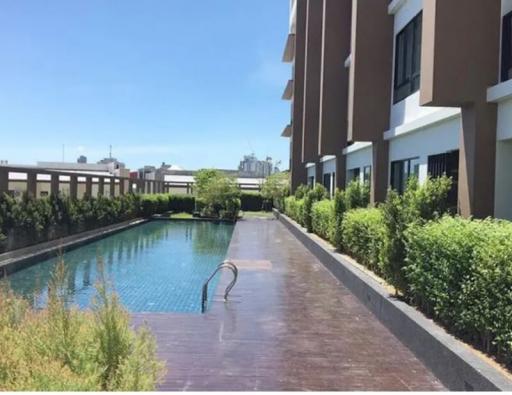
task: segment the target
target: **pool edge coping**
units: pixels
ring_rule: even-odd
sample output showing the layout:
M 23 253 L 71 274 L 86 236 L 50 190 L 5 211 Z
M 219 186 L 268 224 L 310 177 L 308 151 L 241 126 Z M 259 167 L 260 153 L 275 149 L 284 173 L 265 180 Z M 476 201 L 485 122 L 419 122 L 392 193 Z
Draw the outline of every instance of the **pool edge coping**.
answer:
M 323 265 L 332 275 L 346 286 L 376 317 L 386 327 L 421 360 L 449 390 L 512 391 L 512 382 L 506 375 L 474 353 L 467 345 L 457 339 L 413 307 L 391 296 L 384 287 L 371 277 L 355 266 L 340 254 L 335 252 L 333 247 L 325 241 L 315 238 L 287 216 L 274 209 L 274 214 L 277 218 Z
M 5 275 L 9 275 L 15 272 L 30 266 L 36 263 L 42 259 L 46 259 L 54 256 L 61 251 L 66 252 L 134 227 L 151 221 L 151 219 L 138 218 L 106 226 L 72 235 L 62 238 L 45 242 L 6 252 L 0 255 L 0 278 Z M 8 255 L 15 255 L 11 257 Z

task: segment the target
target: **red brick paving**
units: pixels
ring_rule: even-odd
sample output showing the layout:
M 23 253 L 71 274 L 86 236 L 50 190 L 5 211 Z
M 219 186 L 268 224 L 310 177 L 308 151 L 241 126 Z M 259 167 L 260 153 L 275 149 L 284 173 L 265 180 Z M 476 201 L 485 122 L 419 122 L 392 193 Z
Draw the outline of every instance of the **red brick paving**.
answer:
M 160 356 L 167 361 L 168 372 L 160 389 L 169 390 L 444 390 L 443 386 L 421 362 L 396 338 L 342 285 L 277 220 L 254 220 L 239 221 L 236 226 L 228 254 L 229 258 L 243 260 L 238 281 L 227 304 L 219 297 L 215 299 L 209 311 L 203 315 L 171 314 L 134 314 L 134 323 L 147 321 L 157 338 Z M 226 271 L 217 290 L 219 296 L 232 275 Z M 253 269 L 250 260 L 258 260 Z

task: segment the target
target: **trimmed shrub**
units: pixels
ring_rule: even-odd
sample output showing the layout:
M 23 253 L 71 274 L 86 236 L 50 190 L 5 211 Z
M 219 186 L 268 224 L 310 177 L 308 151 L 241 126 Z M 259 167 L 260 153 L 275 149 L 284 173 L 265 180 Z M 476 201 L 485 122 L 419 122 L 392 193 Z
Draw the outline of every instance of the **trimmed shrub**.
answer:
M 316 184 L 315 187 L 307 192 L 304 199 L 303 218 L 303 226 L 307 229 L 308 233 L 313 231 L 312 224 L 312 215 L 311 211 L 314 203 L 328 198 L 328 193 L 325 187 L 320 184 Z
M 312 229 L 314 233 L 326 240 L 330 240 L 333 234 L 334 218 L 334 202 L 330 200 L 323 200 L 313 204 L 311 212 L 312 222 Z
M 285 214 L 301 225 L 303 225 L 304 199 L 297 199 L 294 195 L 289 197 L 285 198 Z
M 362 183 L 356 180 L 352 180 L 348 185 L 345 190 L 345 205 L 347 210 L 358 208 L 364 208 L 368 206 L 370 202 L 370 187 L 368 183 Z
M 311 189 L 309 186 L 302 184 L 296 188 L 294 195 L 297 199 L 301 199 L 305 198 L 306 193 Z
M 242 192 L 240 195 L 241 206 L 241 210 L 246 211 L 259 211 L 263 210 L 264 199 L 261 193 Z
M 496 355 L 500 361 L 512 367 L 512 223 L 488 219 L 481 221 L 444 216 L 440 221 L 430 222 L 425 225 L 413 224 L 405 233 L 406 256 L 405 277 L 408 283 L 410 300 L 428 314 L 440 321 L 461 337 L 481 347 L 484 351 Z
M 342 224 L 342 235 L 344 251 L 351 255 L 361 264 L 378 273 L 382 272 L 379 266 L 380 259 L 379 259 L 382 248 L 383 241 L 386 235 L 386 228 L 383 219 L 383 215 L 381 210 L 374 208 L 356 209 L 346 212 Z
M 180 212 L 193 213 L 195 208 L 195 197 L 187 195 L 168 195 L 169 203 L 168 210 L 174 212 Z
M 381 253 L 381 265 L 385 278 L 398 290 L 407 293 L 407 284 L 404 277 L 403 268 L 405 258 L 404 233 L 409 225 L 416 223 L 424 223 L 429 220 L 438 218 L 448 211 L 447 199 L 451 186 L 451 180 L 446 177 L 428 179 L 421 187 L 416 177 L 411 177 L 408 182 L 407 188 L 403 195 L 399 195 L 393 190 L 389 190 L 385 203 L 380 206 L 384 215 L 384 220 L 387 230 L 384 247 Z
M 342 234 L 342 227 L 344 215 L 347 210 L 346 199 L 344 190 L 336 190 L 334 197 L 334 201 L 333 214 L 334 215 L 333 222 L 333 229 L 331 237 L 331 242 L 338 250 L 342 250 L 343 241 Z

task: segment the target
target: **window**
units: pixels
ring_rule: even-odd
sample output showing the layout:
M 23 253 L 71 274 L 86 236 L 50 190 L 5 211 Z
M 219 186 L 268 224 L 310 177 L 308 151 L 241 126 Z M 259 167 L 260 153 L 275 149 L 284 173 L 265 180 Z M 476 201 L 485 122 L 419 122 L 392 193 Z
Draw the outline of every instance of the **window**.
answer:
M 452 178 L 452 187 L 448 194 L 447 200 L 450 208 L 455 209 L 457 208 L 458 196 L 458 182 L 459 150 L 436 155 L 432 155 L 428 157 L 428 174 L 432 177 L 440 177 L 444 175 Z
M 371 183 L 371 166 L 365 166 L 363 170 L 363 179 L 364 183 L 370 185 Z
M 502 32 L 502 50 L 501 73 L 501 81 L 506 81 L 512 78 L 512 11 L 503 17 Z
M 401 101 L 413 93 L 419 90 L 420 84 L 421 48 L 422 13 L 421 12 L 396 36 L 395 51 L 395 67 L 394 90 L 394 103 Z
M 314 188 L 315 181 L 315 177 L 313 176 L 309 176 L 308 179 L 308 186 L 312 188 L 313 186 Z
M 323 175 L 323 185 L 330 194 L 331 190 L 331 173 L 327 173 Z
M 399 193 L 402 194 L 405 190 L 407 183 L 408 179 L 412 176 L 417 176 L 419 172 L 419 167 L 418 158 L 405 159 L 407 160 L 393 161 L 391 164 L 391 187 Z
M 355 180 L 359 180 L 360 176 L 360 168 L 354 168 L 347 171 L 347 179 L 346 177 L 347 186 L 351 181 Z

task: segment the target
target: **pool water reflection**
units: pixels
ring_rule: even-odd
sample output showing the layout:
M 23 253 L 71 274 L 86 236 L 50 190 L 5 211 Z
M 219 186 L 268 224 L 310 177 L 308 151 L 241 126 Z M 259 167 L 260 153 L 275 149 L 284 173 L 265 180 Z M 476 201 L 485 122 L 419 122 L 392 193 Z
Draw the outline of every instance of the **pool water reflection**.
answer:
M 68 275 L 66 289 L 71 302 L 83 308 L 89 306 L 95 291 L 95 285 L 98 274 L 97 262 L 99 257 L 103 262 L 104 272 L 126 308 L 133 312 L 200 312 L 202 284 L 225 257 L 231 238 L 234 226 L 222 223 L 183 221 L 152 221 L 67 252 L 63 255 Z M 9 277 L 10 286 L 17 292 L 31 298 L 39 306 L 44 305 L 47 298 L 47 287 L 51 277 L 51 273 L 59 258 L 55 257 L 44 261 L 15 273 Z M 211 283 L 210 293 L 214 293 L 218 278 Z

